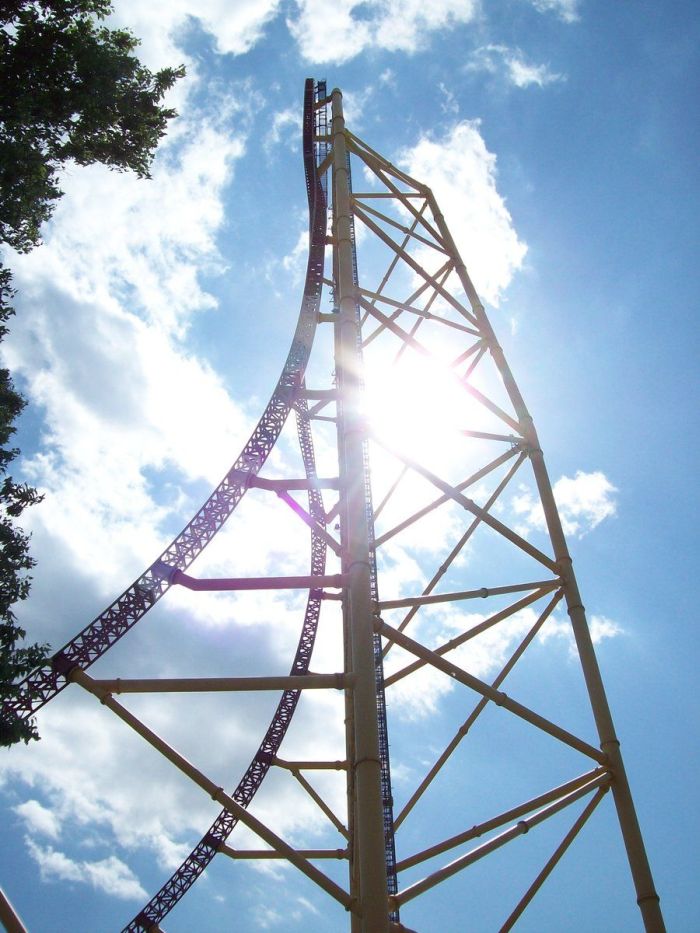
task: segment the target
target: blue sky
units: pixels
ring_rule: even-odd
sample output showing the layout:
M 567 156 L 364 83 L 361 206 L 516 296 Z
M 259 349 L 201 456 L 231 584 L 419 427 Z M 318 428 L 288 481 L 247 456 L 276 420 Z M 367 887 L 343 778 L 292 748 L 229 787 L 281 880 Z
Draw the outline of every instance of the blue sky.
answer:
M 31 638 L 59 646 L 85 625 L 156 557 L 231 465 L 270 395 L 295 326 L 305 263 L 306 204 L 299 137 L 304 78 L 314 76 L 343 89 L 348 126 L 376 150 L 433 186 L 538 427 L 589 613 L 596 625 L 599 657 L 669 930 L 698 930 L 698 720 L 694 493 L 698 266 L 697 103 L 699 25 L 695 5 L 551 0 L 392 2 L 126 2 L 116 2 L 115 21 L 134 28 L 149 66 L 186 63 L 189 75 L 172 94 L 181 115 L 162 144 L 150 183 L 95 167 L 67 169 L 61 203 L 39 250 L 9 259 L 19 290 L 16 321 L 3 353 L 31 404 L 19 430 L 23 476 L 47 493 L 27 520 L 38 564 L 31 597 L 20 613 Z M 0 757 L 3 886 L 31 931 L 118 929 L 135 914 L 206 829 L 219 808 L 182 782 L 78 688 L 66 691 L 39 715 L 42 743 Z M 294 648 L 300 600 L 198 601 L 178 592 L 118 645 L 99 670 L 116 674 L 284 672 Z M 293 871 L 217 863 L 163 925 L 168 930 L 345 930 L 347 916 Z M 641 926 L 611 804 L 608 798 L 517 929 L 612 933 Z M 256 748 L 276 701 L 202 699 L 160 706 L 142 697 L 132 703 L 191 758 L 233 784 Z M 304 571 L 306 534 L 264 498 L 250 498 L 212 547 L 200 575 Z M 525 764 L 523 737 L 497 721 L 476 737 L 465 785 L 448 782 L 441 791 L 450 810 L 427 809 L 426 818 L 448 835 L 463 827 L 463 797 L 477 802 L 491 782 L 507 793 L 513 774 L 535 778 L 540 764 Z M 490 930 L 500 922 L 501 879 L 535 872 L 525 856 L 448 882 L 443 900 L 404 916 L 421 933 L 455 929 Z M 396 796 L 405 795 L 415 758 L 430 754 L 428 736 L 447 735 L 457 696 L 427 683 L 404 695 L 391 723 Z M 512 691 L 577 723 L 580 682 L 565 634 L 555 624 L 536 650 L 534 679 L 518 678 Z M 279 780 L 262 790 L 254 810 L 297 844 L 334 845 L 313 812 Z M 296 754 L 313 754 L 337 740 L 337 703 L 321 699 L 289 737 Z M 525 487 L 509 502 L 524 534 L 538 536 L 536 508 Z M 398 559 L 387 561 L 387 592 L 408 592 L 412 580 Z M 504 646 L 494 642 L 474 662 L 489 672 Z M 285 439 L 269 468 L 280 472 L 292 446 Z M 332 658 L 333 638 L 326 629 L 319 658 Z M 320 358 L 314 371 L 320 380 L 333 366 Z

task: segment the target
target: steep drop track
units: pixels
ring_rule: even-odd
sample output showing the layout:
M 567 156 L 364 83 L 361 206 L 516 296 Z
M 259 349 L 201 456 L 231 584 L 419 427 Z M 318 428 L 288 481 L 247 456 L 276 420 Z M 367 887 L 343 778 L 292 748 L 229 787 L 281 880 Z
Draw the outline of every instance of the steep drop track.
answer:
M 35 670 L 20 684 L 16 695 L 3 704 L 2 715 L 7 720 L 30 717 L 68 685 L 71 668 L 88 668 L 137 623 L 168 590 L 172 582 L 163 576 L 162 565 L 184 571 L 204 549 L 241 501 L 250 484 L 250 479 L 260 471 L 278 439 L 292 407 L 296 409 L 298 438 L 307 479 L 316 479 L 314 448 L 304 400 L 296 397 L 304 386 L 304 376 L 316 328 L 322 290 L 327 220 L 326 190 L 317 170 L 326 145 L 314 143 L 314 135 L 325 132 L 323 108 L 315 109 L 316 102 L 325 99 L 325 83 L 306 80 L 303 123 L 303 153 L 309 210 L 309 255 L 303 296 L 297 326 L 285 365 L 272 396 L 256 428 L 227 474 L 198 512 L 158 559 L 112 604 L 52 657 L 50 664 Z M 189 856 L 138 915 L 125 927 L 126 931 L 148 930 L 164 918 L 199 876 L 239 821 L 224 809 Z M 247 808 L 263 781 L 287 731 L 299 700 L 299 690 L 284 691 L 269 727 L 254 758 L 231 796 L 242 806 Z M 297 651 L 291 669 L 292 676 L 307 673 L 319 619 L 321 596 L 318 590 L 310 590 Z M 312 531 L 310 575 L 322 576 L 326 568 L 326 543 Z M 326 522 L 321 491 L 309 488 L 309 514 L 321 528 Z

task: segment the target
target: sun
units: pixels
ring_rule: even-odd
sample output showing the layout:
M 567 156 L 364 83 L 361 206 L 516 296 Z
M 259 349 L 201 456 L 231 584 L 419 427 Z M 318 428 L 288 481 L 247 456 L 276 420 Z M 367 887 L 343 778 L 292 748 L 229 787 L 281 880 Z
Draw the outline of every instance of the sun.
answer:
M 435 358 L 419 356 L 415 353 L 404 353 L 392 366 L 367 360 L 365 372 L 365 412 L 372 435 L 385 445 L 412 459 L 440 464 L 446 468 L 464 455 L 464 429 L 470 428 L 478 413 L 474 402 L 449 366 Z

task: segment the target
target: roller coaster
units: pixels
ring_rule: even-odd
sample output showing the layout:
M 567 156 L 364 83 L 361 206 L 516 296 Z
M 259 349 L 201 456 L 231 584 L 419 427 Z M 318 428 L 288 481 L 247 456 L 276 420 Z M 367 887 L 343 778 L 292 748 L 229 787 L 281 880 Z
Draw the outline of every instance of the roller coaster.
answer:
M 122 931 L 156 931 L 216 856 L 244 857 L 228 840 L 239 823 L 263 840 L 266 855 L 287 860 L 348 913 L 351 933 L 387 933 L 405 930 L 401 911 L 417 898 L 440 897 L 468 868 L 581 801 L 584 806 L 499 925 L 502 931 L 512 929 L 607 793 L 611 792 L 645 930 L 660 933 L 663 921 L 588 626 L 534 424 L 432 191 L 392 164 L 344 127 L 341 92 L 309 79 L 304 91 L 303 156 L 309 212 L 309 253 L 301 306 L 292 344 L 269 403 L 239 457 L 194 517 L 151 566 L 100 615 L 20 684 L 3 707 L 4 719 L 29 718 L 72 683 L 82 686 L 222 806 L 221 811 L 183 862 Z M 287 678 L 93 679 L 87 670 L 137 624 L 174 585 L 198 591 L 302 590 L 308 593 L 298 644 Z M 114 695 L 159 691 L 224 691 L 247 689 L 283 690 L 265 735 L 234 790 L 227 793 L 128 710 Z M 555 775 L 582 759 L 586 763 L 552 785 L 501 806 L 499 780 L 479 791 L 479 807 L 497 807 L 471 825 L 428 844 L 434 828 L 417 825 L 400 841 L 428 797 L 464 781 L 463 742 L 493 711 L 545 739 Z M 276 494 L 311 531 L 308 575 L 200 579 L 186 572 L 252 488 Z M 500 690 L 559 608 L 566 607 L 597 735 L 597 745 Z M 427 706 L 443 697 L 477 700 L 395 813 L 389 735 L 393 691 L 400 699 L 421 696 Z M 339 832 L 340 849 L 295 849 L 254 814 L 253 800 L 272 768 L 289 770 Z M 304 690 L 341 689 L 344 700 L 345 760 L 289 763 L 281 757 L 282 745 Z M 343 671 L 319 674 L 310 670 L 323 604 L 341 607 Z M 272 478 L 260 475 L 293 413 L 304 477 Z M 541 516 L 541 540 L 529 536 L 508 509 L 504 491 L 522 488 L 526 469 Z M 308 387 L 307 368 L 319 328 L 332 329 L 334 374 L 330 386 Z M 344 773 L 348 813 L 340 818 L 303 774 L 333 767 Z M 407 413 L 389 426 L 375 423 L 367 404 L 372 380 Z M 419 404 L 412 393 L 416 381 L 444 393 L 443 414 L 427 409 L 428 434 L 416 443 Z M 337 476 L 318 476 L 314 434 L 320 426 L 335 433 Z M 384 599 L 378 583 L 418 552 L 420 570 L 400 576 L 402 593 Z M 319 860 L 335 856 L 348 865 L 345 885 L 317 867 Z M 359 275 L 357 224 L 377 250 Z M 456 849 L 457 857 L 424 875 L 422 866 Z M 354 191 L 351 164 L 360 165 L 365 191 Z M 489 638 L 502 631 L 507 654 L 501 659 Z M 404 370 L 404 378 L 390 391 L 387 374 Z M 324 287 L 331 297 L 332 311 L 321 311 Z M 484 661 L 481 643 L 496 657 Z M 324 491 L 337 500 L 326 508 Z M 307 494 L 306 508 L 294 493 Z M 496 663 L 496 678 L 484 679 Z

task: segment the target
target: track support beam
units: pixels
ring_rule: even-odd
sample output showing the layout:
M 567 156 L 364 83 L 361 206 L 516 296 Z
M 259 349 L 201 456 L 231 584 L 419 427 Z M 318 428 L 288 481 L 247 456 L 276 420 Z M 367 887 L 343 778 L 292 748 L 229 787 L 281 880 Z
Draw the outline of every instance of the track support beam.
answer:
M 354 846 L 351 873 L 351 893 L 357 901 L 361 933 L 389 933 L 388 904 L 376 693 L 368 519 L 365 511 L 364 458 L 365 421 L 362 412 L 360 333 L 354 279 L 354 254 L 347 144 L 341 92 L 336 88 L 332 93 L 332 122 L 334 238 L 336 258 L 336 293 L 339 311 L 336 326 L 336 373 L 340 397 L 338 405 L 338 436 L 340 459 L 341 531 L 343 553 L 342 570 L 347 580 L 345 606 L 346 643 L 349 647 L 349 661 L 357 681 L 352 697 L 352 719 L 354 726 L 353 794 L 349 805 L 353 808 Z

